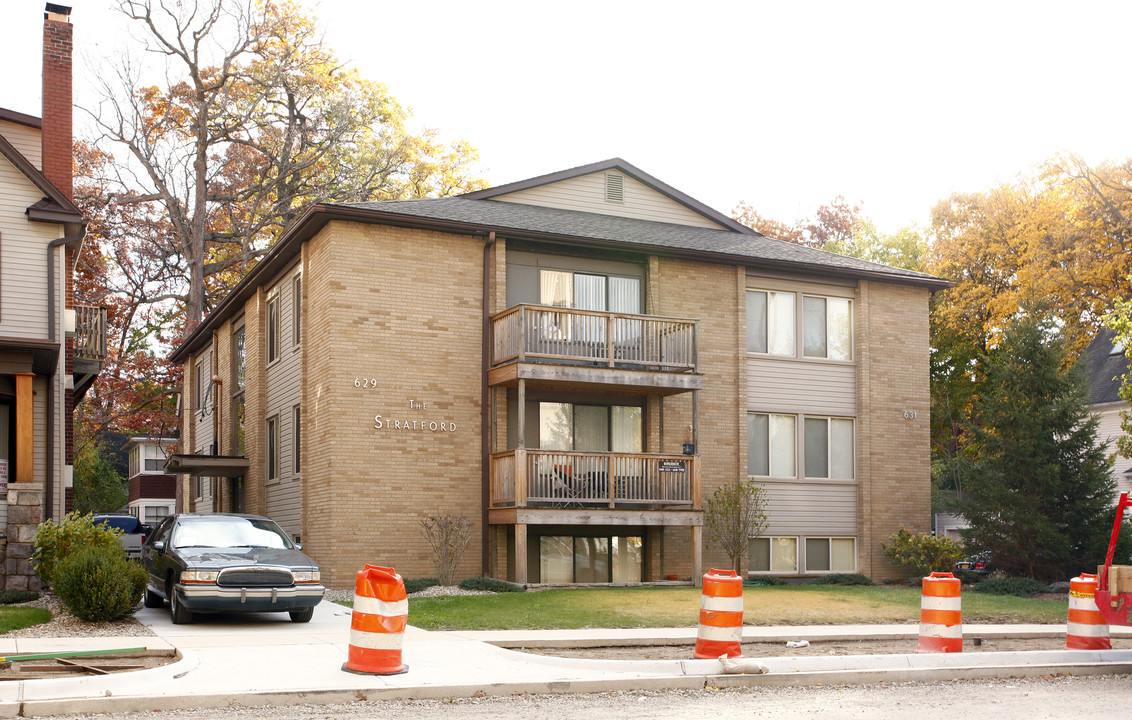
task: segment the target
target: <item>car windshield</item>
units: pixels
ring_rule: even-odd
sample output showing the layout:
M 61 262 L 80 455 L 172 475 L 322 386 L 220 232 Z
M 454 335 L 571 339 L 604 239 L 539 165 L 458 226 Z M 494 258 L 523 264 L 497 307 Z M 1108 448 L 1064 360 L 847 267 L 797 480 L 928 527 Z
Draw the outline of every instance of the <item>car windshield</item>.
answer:
M 259 547 L 283 549 L 292 547 L 291 542 L 277 525 L 269 520 L 235 517 L 201 518 L 183 521 L 177 524 L 172 537 L 172 545 L 179 548 L 196 547 L 224 548 L 229 547 Z

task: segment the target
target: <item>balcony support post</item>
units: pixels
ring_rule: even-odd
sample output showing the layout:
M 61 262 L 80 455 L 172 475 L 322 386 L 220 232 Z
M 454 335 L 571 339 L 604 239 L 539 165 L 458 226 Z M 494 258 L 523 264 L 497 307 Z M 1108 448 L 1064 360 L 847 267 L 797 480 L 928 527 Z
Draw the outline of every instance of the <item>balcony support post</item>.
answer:
M 700 452 L 698 440 L 698 390 L 692 390 L 692 443 L 697 454 Z
M 518 448 L 526 448 L 525 437 L 526 415 L 526 380 L 521 378 L 518 381 L 518 388 L 517 431 Z
M 702 538 L 702 526 L 698 525 L 693 525 L 690 529 L 691 533 L 692 571 L 692 580 L 695 587 L 702 587 L 702 551 L 703 547 Z
M 517 523 L 514 525 L 515 565 L 515 582 L 518 584 L 525 584 L 528 582 L 527 573 L 527 525 L 524 523 Z

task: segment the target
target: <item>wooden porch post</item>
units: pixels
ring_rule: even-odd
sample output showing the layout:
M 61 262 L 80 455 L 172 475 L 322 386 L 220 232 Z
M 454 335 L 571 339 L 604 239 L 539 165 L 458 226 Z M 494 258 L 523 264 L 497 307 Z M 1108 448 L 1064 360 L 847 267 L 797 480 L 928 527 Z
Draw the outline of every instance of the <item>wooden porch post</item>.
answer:
M 15 403 L 15 473 L 11 477 L 14 482 L 32 482 L 34 478 L 34 444 L 33 401 L 32 380 L 36 376 L 32 373 L 14 373 L 16 394 Z
M 525 448 L 526 400 L 526 394 L 525 379 L 518 379 L 518 404 L 517 421 L 518 425 L 517 429 L 518 447 Z
M 695 587 L 702 587 L 702 526 L 694 525 L 689 529 L 691 530 L 692 560 L 692 580 Z
M 527 525 L 524 523 L 516 523 L 514 527 L 515 529 L 515 582 L 519 584 L 526 584 L 528 580 L 527 575 Z

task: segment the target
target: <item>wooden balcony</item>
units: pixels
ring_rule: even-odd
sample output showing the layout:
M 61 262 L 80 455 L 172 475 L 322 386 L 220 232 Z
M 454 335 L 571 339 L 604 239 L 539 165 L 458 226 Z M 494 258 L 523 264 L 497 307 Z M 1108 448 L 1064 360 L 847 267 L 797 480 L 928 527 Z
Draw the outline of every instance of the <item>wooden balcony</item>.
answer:
M 697 320 L 591 311 L 525 304 L 513 307 L 492 317 L 491 362 L 488 382 L 493 385 L 513 385 L 520 379 L 550 384 L 590 385 L 595 389 L 611 386 L 632 386 L 643 392 L 666 394 L 702 389 L 702 379 L 697 373 Z
M 521 448 L 491 455 L 490 508 L 606 508 L 612 510 L 700 510 L 702 506 L 698 458 L 692 455 L 638 454 L 602 452 L 569 452 Z
M 105 359 L 107 351 L 107 312 L 104 306 L 74 306 L 75 316 L 74 354 L 77 359 L 96 361 L 100 362 Z

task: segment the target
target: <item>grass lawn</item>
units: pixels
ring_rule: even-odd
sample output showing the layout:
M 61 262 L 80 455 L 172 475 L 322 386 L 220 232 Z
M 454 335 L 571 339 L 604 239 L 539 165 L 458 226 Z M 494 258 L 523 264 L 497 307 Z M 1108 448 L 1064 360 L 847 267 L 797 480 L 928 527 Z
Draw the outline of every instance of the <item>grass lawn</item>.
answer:
M 428 630 L 537 629 L 664 627 L 696 627 L 701 595 L 699 588 L 640 587 L 636 588 L 577 588 L 491 595 L 414 598 L 409 599 L 409 623 Z M 745 623 L 749 625 L 791 625 L 919 622 L 921 588 L 882 586 L 825 586 L 811 585 L 744 588 Z M 1065 623 L 1068 603 L 1056 601 L 964 592 L 962 600 L 964 622 L 1003 623 Z
M 47 609 L 28 607 L 12 607 L 0 606 L 0 634 L 47 622 L 52 619 L 52 614 Z

